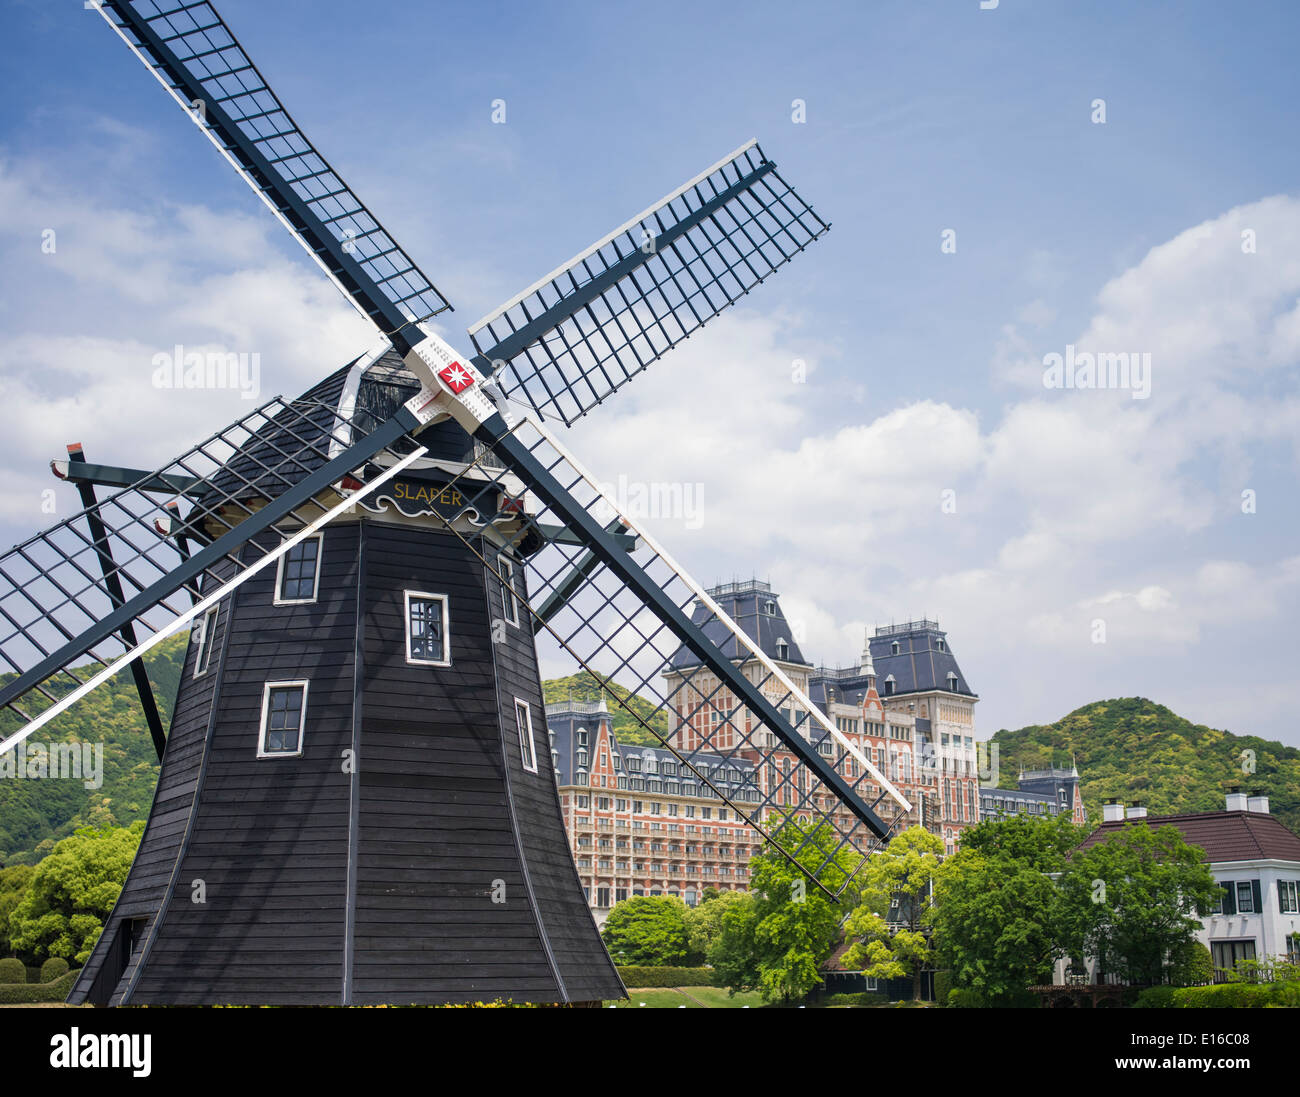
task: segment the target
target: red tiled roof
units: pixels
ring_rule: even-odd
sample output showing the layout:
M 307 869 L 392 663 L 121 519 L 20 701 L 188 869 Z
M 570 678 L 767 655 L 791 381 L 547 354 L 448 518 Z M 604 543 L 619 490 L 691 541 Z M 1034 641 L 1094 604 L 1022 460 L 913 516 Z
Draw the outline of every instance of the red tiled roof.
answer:
M 1154 816 L 1126 822 L 1143 823 L 1155 826 L 1172 825 L 1180 831 L 1187 842 L 1204 850 L 1207 861 L 1213 863 L 1265 859 L 1276 859 L 1300 862 L 1300 838 L 1272 815 L 1246 811 L 1215 811 L 1180 815 Z M 1103 823 L 1082 842 L 1080 848 L 1084 849 L 1123 829 L 1125 821 Z

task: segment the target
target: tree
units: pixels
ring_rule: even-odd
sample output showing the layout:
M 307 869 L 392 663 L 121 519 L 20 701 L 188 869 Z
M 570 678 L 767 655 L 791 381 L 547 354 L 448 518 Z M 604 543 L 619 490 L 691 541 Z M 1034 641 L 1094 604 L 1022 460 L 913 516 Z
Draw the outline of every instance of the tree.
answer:
M 941 964 L 950 972 L 954 986 L 975 991 L 990 1005 L 1019 1004 L 1028 986 L 1049 981 L 1053 962 L 1064 953 L 1064 905 L 1062 893 L 1050 874 L 1060 874 L 1084 833 L 1065 814 L 1048 818 L 1018 815 L 985 821 L 963 833 L 961 851 L 947 860 L 945 873 L 936 891 L 934 920 L 935 942 Z
M 692 957 L 689 944 L 686 917 L 688 909 L 679 897 L 668 896 L 635 896 L 613 906 L 602 931 L 602 937 L 612 957 L 619 965 L 678 966 L 698 958 Z
M 722 931 L 722 919 L 727 910 L 744 900 L 746 892 L 729 890 L 705 889 L 703 901 L 693 909 L 688 909 L 686 917 L 689 951 L 694 956 L 707 957 Z
M 954 987 L 976 991 L 988 1005 L 1019 1005 L 1028 986 L 1050 982 L 1052 965 L 1062 952 L 1064 905 L 1061 891 L 1052 878 L 1026 862 L 964 849 L 945 863 L 945 870 L 936 889 L 934 920 L 935 944 L 940 964 L 950 972 Z
M 0 870 L 0 957 L 7 956 L 13 951 L 9 934 L 9 921 L 11 913 L 25 895 L 35 871 L 34 866 L 24 865 L 15 865 Z
M 1165 981 L 1172 956 L 1175 965 L 1202 924 L 1196 912 L 1209 910 L 1218 891 L 1201 849 L 1188 844 L 1177 829 L 1168 825 L 1155 829 L 1146 824 L 1129 823 L 1115 834 L 1076 854 L 1062 880 L 1071 954 L 1096 956 L 1105 971 L 1118 973 L 1132 983 L 1157 985 Z
M 1086 828 L 1075 825 L 1069 815 L 1063 813 L 1049 818 L 1018 814 L 999 819 L 987 820 L 963 833 L 961 839 L 961 851 L 978 852 L 986 857 L 1010 861 L 1047 873 L 1063 872 L 1070 854 L 1076 849 L 1087 834 Z
M 823 982 L 820 969 L 835 947 L 845 904 L 832 900 L 780 851 L 769 846 L 750 860 L 752 896 L 749 900 L 732 901 L 721 917 L 721 929 L 708 956 L 719 978 L 733 990 L 757 990 L 767 1003 L 790 1004 L 800 1001 Z M 829 891 L 835 892 L 850 880 L 861 856 L 846 848 L 838 848 L 835 834 L 825 825 L 810 827 L 793 817 L 768 819 L 767 827 L 775 842 L 810 872 L 815 872 Z
M 914 1000 L 921 997 L 921 972 L 935 960 L 930 930 L 933 913 L 934 886 L 944 873 L 940 858 L 944 849 L 942 840 L 918 825 L 896 835 L 885 849 L 869 856 L 862 874 L 862 899 L 845 924 L 844 936 L 853 943 L 842 958 L 844 964 L 874 978 L 912 978 Z
M 33 961 L 59 956 L 81 965 L 86 961 L 121 890 L 146 824 L 141 819 L 129 826 L 102 830 L 82 828 L 56 844 L 52 852 L 36 866 L 25 895 L 10 915 L 10 935 L 13 949 Z

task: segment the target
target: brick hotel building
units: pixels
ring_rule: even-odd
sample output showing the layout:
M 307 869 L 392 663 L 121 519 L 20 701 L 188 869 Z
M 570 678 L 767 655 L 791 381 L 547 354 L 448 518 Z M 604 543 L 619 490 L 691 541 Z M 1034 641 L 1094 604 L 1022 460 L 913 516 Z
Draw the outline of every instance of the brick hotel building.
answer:
M 914 808 L 896 829 L 920 823 L 943 839 L 946 851 L 953 852 L 960 832 L 978 821 L 978 785 L 973 714 L 976 701 L 936 621 L 922 620 L 877 628 L 854 665 L 844 668 L 815 667 L 805 659 L 769 583 L 753 580 L 714 587 L 708 593 L 810 699 L 910 800 Z M 605 701 L 564 701 L 546 706 L 548 734 L 571 849 L 595 916 L 602 923 L 611 905 L 635 895 L 677 895 L 693 906 L 705 888 L 743 889 L 748 886 L 748 859 L 761 849 L 761 838 L 665 749 L 618 742 Z M 781 750 L 767 767 L 732 755 L 696 754 L 695 764 L 709 767 L 709 779 L 729 795 L 758 801 L 788 766 L 795 770 L 794 756 Z M 694 707 L 681 689 L 679 709 L 667 713 L 671 737 L 682 752 L 698 749 L 702 735 L 736 703 L 726 691 L 688 718 Z M 707 695 L 718 683 L 700 674 L 693 657 L 683 649 L 664 667 L 665 695 L 676 697 L 684 676 Z M 835 753 L 830 737 L 804 714 L 787 710 L 785 716 L 829 757 Z M 753 681 L 757 663 L 723 647 Z M 879 805 L 886 819 L 898 817 L 893 801 Z M 697 605 L 695 622 L 705 623 L 710 613 Z M 868 799 L 879 793 L 877 785 L 866 786 Z M 717 739 L 722 751 L 736 745 Z

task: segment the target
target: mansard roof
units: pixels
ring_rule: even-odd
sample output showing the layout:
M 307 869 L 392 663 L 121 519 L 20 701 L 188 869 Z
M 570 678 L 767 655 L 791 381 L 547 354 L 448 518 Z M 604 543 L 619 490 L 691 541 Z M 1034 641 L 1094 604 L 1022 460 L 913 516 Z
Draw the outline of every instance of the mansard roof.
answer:
M 770 659 L 796 664 L 811 665 L 804 657 L 780 606 L 779 595 L 773 593 L 769 582 L 754 580 L 728 583 L 710 588 L 706 591 Z M 744 660 L 752 657 L 749 651 L 741 646 L 731 632 L 701 603 L 696 601 L 691 619 L 729 660 Z M 671 665 L 674 669 L 699 665 L 699 658 L 683 645 L 673 655 Z M 780 641 L 785 641 L 784 655 L 777 647 Z

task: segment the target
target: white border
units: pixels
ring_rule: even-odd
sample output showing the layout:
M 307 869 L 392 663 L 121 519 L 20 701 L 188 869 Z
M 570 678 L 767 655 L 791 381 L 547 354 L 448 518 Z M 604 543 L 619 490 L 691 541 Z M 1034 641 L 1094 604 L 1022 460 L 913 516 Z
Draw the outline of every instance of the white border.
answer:
M 270 681 L 264 684 L 257 752 L 257 758 L 262 759 L 291 758 L 302 756 L 306 731 L 309 679 Z M 270 692 L 275 688 L 291 688 L 302 687 L 302 704 L 298 734 L 298 749 L 294 751 L 266 751 L 266 740 Z
M 449 613 L 449 597 L 445 594 L 420 591 L 404 590 L 404 612 L 403 625 L 404 629 L 406 662 L 412 665 L 447 667 L 451 666 L 451 643 Z M 411 597 L 441 602 L 442 640 L 445 660 L 432 660 L 413 657 L 411 645 Z
M 310 598 L 292 599 L 281 598 L 281 593 L 285 562 L 287 558 L 287 553 L 279 558 L 273 592 L 273 604 L 277 606 L 287 606 L 313 604 L 318 600 L 318 596 L 323 557 L 323 533 L 317 533 L 312 536 L 318 543 L 313 580 L 312 594 Z
M 520 735 L 521 763 L 526 771 L 536 774 L 538 770 L 534 731 L 531 719 L 531 706 L 521 699 L 514 697 L 514 715 L 517 731 L 519 731 L 519 707 L 523 708 L 527 727 L 528 745 L 528 752 L 533 764 L 529 765 L 523 753 L 523 739 Z

